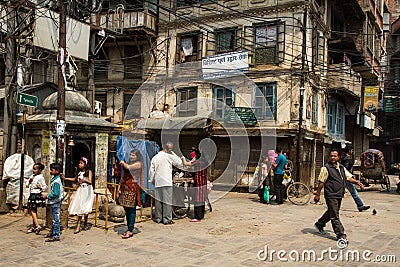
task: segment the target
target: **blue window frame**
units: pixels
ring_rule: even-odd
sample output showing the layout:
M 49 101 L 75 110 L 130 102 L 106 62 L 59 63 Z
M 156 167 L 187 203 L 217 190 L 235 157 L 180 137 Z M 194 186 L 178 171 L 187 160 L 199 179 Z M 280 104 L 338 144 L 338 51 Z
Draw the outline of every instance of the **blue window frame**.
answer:
M 336 103 L 332 102 L 329 102 L 327 108 L 327 122 L 328 132 L 331 133 L 335 133 L 336 111 Z
M 220 86 L 214 86 L 213 91 L 214 96 L 213 97 L 214 101 L 213 102 L 215 117 L 218 118 L 224 118 L 225 114 L 225 109 L 227 106 L 232 107 L 236 106 L 235 105 L 235 92 L 230 89 Z
M 335 102 L 333 101 L 329 101 L 327 107 L 327 122 L 328 132 L 335 135 L 344 135 L 345 133 L 345 113 L 344 106 L 340 103 Z
M 337 108 L 337 133 L 340 134 L 344 134 L 344 120 L 345 122 L 344 115 L 344 107 L 342 105 L 338 105 Z
M 256 83 L 257 87 L 253 93 L 253 106 L 255 110 L 255 114 L 258 119 L 276 119 L 277 107 L 276 103 L 278 98 L 276 97 L 277 91 L 277 83 Z

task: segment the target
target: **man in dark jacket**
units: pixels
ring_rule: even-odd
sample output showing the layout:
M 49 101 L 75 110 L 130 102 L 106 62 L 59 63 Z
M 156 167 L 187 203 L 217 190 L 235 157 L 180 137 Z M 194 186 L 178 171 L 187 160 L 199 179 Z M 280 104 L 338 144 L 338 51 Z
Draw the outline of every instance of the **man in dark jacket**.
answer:
M 359 196 L 355 187 L 354 184 L 351 183 L 347 181 L 346 184 L 347 188 L 354 200 L 356 204 L 359 211 L 361 212 L 370 208 L 370 206 L 364 206 L 363 202 Z M 353 174 L 353 162 L 352 155 L 354 150 L 352 146 L 351 145 L 347 145 L 344 150 L 346 154 L 343 158 L 341 162 L 344 167 L 352 174 Z
M 320 194 L 323 187 L 324 187 L 324 194 L 328 210 L 321 217 L 314 225 L 317 230 L 320 234 L 325 234 L 324 228 L 329 221 L 331 221 L 333 229 L 336 235 L 338 240 L 343 240 L 347 243 L 346 235 L 344 232 L 344 228 L 339 217 L 339 212 L 342 199 L 344 196 L 346 185 L 346 180 L 363 188 L 364 187 L 362 183 L 354 179 L 352 174 L 344 168 L 345 167 L 338 162 L 340 158 L 338 149 L 332 149 L 330 152 L 330 161 L 322 167 L 318 178 L 319 183 L 317 191 L 313 200 L 317 203 L 320 199 Z

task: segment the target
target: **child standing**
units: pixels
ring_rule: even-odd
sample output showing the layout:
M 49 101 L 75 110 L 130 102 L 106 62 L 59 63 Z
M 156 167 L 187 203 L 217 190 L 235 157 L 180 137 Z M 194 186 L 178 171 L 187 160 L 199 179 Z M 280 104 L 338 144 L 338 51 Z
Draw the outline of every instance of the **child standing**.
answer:
M 45 202 L 42 197 L 42 193 L 46 190 L 47 187 L 43 176 L 41 173 L 44 169 L 44 165 L 40 163 L 36 163 L 33 167 L 33 175 L 26 183 L 26 187 L 28 187 L 30 194 L 28 200 L 28 208 L 31 214 L 33 222 L 33 226 L 27 230 L 27 233 L 34 233 L 39 234 L 42 229 L 38 222 L 37 213 L 37 207 L 45 207 Z
M 50 174 L 54 176 L 51 178 L 50 183 L 48 194 L 44 194 L 43 197 L 44 199 L 48 198 L 48 204 L 50 205 L 50 209 L 52 214 L 52 228 L 48 235 L 49 239 L 44 240 L 47 242 L 51 242 L 60 241 L 60 209 L 64 191 L 60 176 L 61 170 L 62 168 L 60 164 L 56 163 L 52 163 L 50 166 Z
M 92 172 L 89 168 L 88 163 L 88 159 L 85 157 L 80 158 L 79 165 L 78 164 L 79 171 L 74 178 L 65 178 L 63 174 L 60 174 L 62 178 L 69 181 L 77 181 L 79 185 L 77 192 L 71 203 L 69 207 L 69 214 L 78 216 L 78 220 L 76 228 L 73 234 L 77 234 L 81 231 L 81 224 L 82 216 L 84 216 L 84 225 L 82 228 L 84 230 L 88 230 L 88 214 L 92 212 L 94 196 L 92 184 Z

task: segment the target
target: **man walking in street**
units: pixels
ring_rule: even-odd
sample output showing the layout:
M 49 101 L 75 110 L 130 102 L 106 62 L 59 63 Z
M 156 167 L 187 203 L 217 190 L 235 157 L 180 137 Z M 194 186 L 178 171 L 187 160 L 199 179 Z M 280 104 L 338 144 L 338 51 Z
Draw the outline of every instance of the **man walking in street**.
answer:
M 364 206 L 364 205 L 356 190 L 355 185 L 347 181 L 346 182 L 347 188 L 354 200 L 356 204 L 359 211 L 361 212 L 370 208 L 370 206 Z M 353 147 L 351 145 L 347 145 L 344 150 L 346 154 L 344 158 L 343 158 L 341 162 L 344 167 L 352 174 L 353 174 L 353 162 L 352 155 L 354 151 Z
M 278 156 L 276 160 L 272 165 L 274 168 L 274 180 L 273 178 L 274 187 L 276 195 L 276 204 L 281 205 L 279 204 L 283 204 L 283 196 L 284 198 L 283 189 L 282 181 L 283 183 L 284 170 L 286 163 L 286 158 L 282 153 L 282 147 L 281 149 L 280 147 L 276 149 L 276 153 L 278 153 Z
M 325 164 L 321 169 L 318 179 L 319 182 L 317 191 L 314 198 L 314 202 L 319 202 L 322 188 L 324 187 L 324 193 L 326 204 L 328 209 L 314 225 L 317 230 L 320 234 L 325 234 L 324 228 L 329 221 L 331 221 L 332 226 L 338 240 L 344 240 L 347 244 L 347 238 L 342 224 L 339 217 L 339 212 L 342 199 L 343 199 L 347 181 L 354 184 L 358 184 L 362 188 L 364 187 L 362 183 L 354 179 L 352 174 L 344 168 L 345 167 L 338 162 L 340 158 L 338 149 L 332 149 L 330 152 L 330 161 Z
M 171 148 L 172 150 L 172 143 L 168 142 L 164 145 L 164 149 L 154 156 L 151 161 L 150 174 L 150 182 L 155 183 L 155 217 L 154 221 L 157 223 L 169 224 L 173 224 L 172 217 L 172 196 L 173 192 L 172 173 L 172 166 L 182 167 L 182 161 L 177 155 L 168 153 Z

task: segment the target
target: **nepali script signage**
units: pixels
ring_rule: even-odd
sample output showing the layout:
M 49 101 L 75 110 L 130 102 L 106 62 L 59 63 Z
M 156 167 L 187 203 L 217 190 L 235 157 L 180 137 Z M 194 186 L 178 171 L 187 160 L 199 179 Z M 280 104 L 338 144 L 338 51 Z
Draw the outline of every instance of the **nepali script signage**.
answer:
M 245 51 L 227 53 L 203 58 L 202 63 L 203 79 L 212 79 L 232 76 L 237 75 L 238 71 L 244 72 L 248 71 L 249 67 L 248 60 L 248 52 L 244 50 Z

